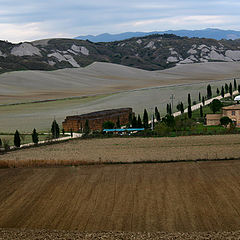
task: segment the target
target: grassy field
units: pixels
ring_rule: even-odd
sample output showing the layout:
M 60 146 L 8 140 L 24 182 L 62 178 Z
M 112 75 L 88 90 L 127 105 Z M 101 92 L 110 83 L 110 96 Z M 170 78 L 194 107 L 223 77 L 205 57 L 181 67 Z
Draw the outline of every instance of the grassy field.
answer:
M 23 166 L 72 165 L 99 163 L 136 162 L 159 161 L 195 160 L 202 159 L 207 159 L 211 160 L 218 159 L 240 158 L 240 153 L 236 149 L 240 148 L 240 135 L 235 134 L 233 135 L 189 136 L 182 137 L 154 138 L 111 138 L 107 139 L 75 140 L 66 143 L 62 143 L 54 145 L 42 146 L 36 148 L 26 149 L 14 152 L 10 152 L 0 156 L 0 166 L 14 166 L 19 167 Z
M 0 106 L 0 115 L 1 117 L 0 132 L 12 132 L 17 129 L 22 132 L 31 132 L 33 128 L 37 128 L 38 131 L 48 131 L 52 121 L 55 118 L 61 126 L 61 124 L 66 116 L 87 113 L 100 110 L 123 107 L 132 107 L 135 112 L 142 115 L 145 107 L 148 110 L 149 114 L 153 111 L 153 107 L 157 106 L 162 115 L 165 115 L 166 111 L 166 105 L 171 102 L 170 97 L 173 93 L 174 97 L 174 103 L 175 109 L 178 102 L 182 101 L 186 108 L 188 92 L 192 97 L 192 102 L 197 101 L 199 92 L 203 95 L 206 95 L 206 91 L 208 83 L 206 81 L 205 83 L 201 83 L 178 86 L 177 85 L 171 86 L 149 88 L 132 91 L 127 91 L 120 93 L 104 95 L 93 96 L 85 98 L 60 100 L 55 102 L 33 103 L 19 105 L 5 106 Z M 226 83 L 230 83 L 230 80 L 211 82 L 212 90 L 214 94 L 218 88 Z
M 0 169 L 0 228 L 48 229 L 65 230 L 77 230 L 87 232 L 105 231 L 152 232 L 160 231 L 171 232 L 214 231 L 232 231 L 240 229 L 239 213 L 240 205 L 240 161 L 225 161 L 221 162 L 181 163 L 110 165 L 55 168 Z

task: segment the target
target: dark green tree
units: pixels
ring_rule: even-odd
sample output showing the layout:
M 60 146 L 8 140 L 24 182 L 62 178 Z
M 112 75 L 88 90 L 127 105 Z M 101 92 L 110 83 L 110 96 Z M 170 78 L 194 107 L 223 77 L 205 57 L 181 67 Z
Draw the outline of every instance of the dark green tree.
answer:
M 70 131 L 71 139 L 73 136 L 73 129 L 71 127 Z
M 148 128 L 149 126 L 148 114 L 146 109 L 144 109 L 143 120 L 143 126 L 144 128 Z
M 3 144 L 2 145 L 2 141 L 0 137 L 0 148 L 1 148 Z
M 205 99 L 203 95 L 202 97 L 202 101 L 203 107 L 205 104 Z
M 155 115 L 157 122 L 160 122 L 161 119 L 160 114 L 157 107 L 155 107 Z
M 229 117 L 225 116 L 220 119 L 220 124 L 225 127 L 229 126 L 227 125 L 233 122 L 232 121 Z
M 84 128 L 84 132 L 85 134 L 89 134 L 90 132 L 89 120 L 87 119 L 85 122 Z M 113 125 L 114 127 L 114 122 Z
M 200 106 L 200 116 L 202 119 L 203 115 L 203 109 L 201 104 Z
M 120 120 L 119 115 L 116 122 L 116 128 L 119 128 L 117 129 L 121 128 Z
M 233 96 L 233 92 L 232 83 L 230 83 L 229 86 L 229 91 L 231 98 Z
M 179 102 L 176 107 L 179 112 L 181 109 L 181 103 Z
M 220 92 L 218 88 L 217 88 L 216 92 L 218 96 L 220 93 Z
M 170 103 L 169 106 L 169 113 L 167 114 L 172 115 L 172 107 Z
M 137 126 L 137 119 L 135 115 L 134 115 L 132 119 L 132 128 L 136 128 Z
M 201 102 L 201 93 L 199 91 L 199 102 Z
M 184 106 L 182 102 L 181 101 L 180 108 L 181 114 L 185 113 L 184 112 Z
M 211 102 L 210 107 L 211 111 L 212 110 L 214 114 L 220 110 L 222 106 L 222 102 L 220 100 L 216 99 L 215 99 Z
M 34 144 L 38 144 L 39 138 L 38 139 L 38 134 L 35 128 L 34 127 L 32 134 L 32 140 Z
M 129 113 L 128 120 L 130 127 L 132 124 L 132 113 Z
M 138 115 L 137 123 L 137 127 L 140 128 L 142 128 L 143 124 L 142 126 L 142 121 L 140 115 Z
M 189 92 L 188 97 L 188 105 L 192 106 L 191 105 L 191 97 Z
M 228 93 L 229 89 L 228 85 L 229 84 L 225 83 L 225 93 Z
M 192 110 L 190 104 L 188 107 L 188 118 L 191 119 L 192 117 Z
M 221 91 L 221 95 L 223 99 L 224 97 L 224 87 L 222 86 Z
M 169 113 L 169 104 L 167 104 L 166 111 L 168 115 Z
M 174 116 L 167 114 L 162 120 L 162 122 L 166 124 L 166 126 L 171 127 L 171 128 L 175 127 L 175 123 L 176 124 Z
M 65 135 L 65 131 L 63 127 L 62 132 L 63 137 Z
M 14 135 L 14 145 L 19 148 L 21 144 L 20 134 L 19 133 L 17 129 Z
M 238 93 L 240 93 L 240 83 L 238 86 Z
M 114 122 L 110 121 L 105 121 L 102 126 L 103 129 L 113 129 L 115 125 Z
M 237 83 L 235 77 L 234 79 L 234 91 L 238 90 L 237 89 Z
M 55 119 L 52 123 L 51 130 L 52 136 L 54 139 L 59 138 L 60 132 L 59 126 L 57 122 L 56 121 Z
M 208 99 L 212 98 L 212 91 L 210 83 L 207 87 L 207 97 Z

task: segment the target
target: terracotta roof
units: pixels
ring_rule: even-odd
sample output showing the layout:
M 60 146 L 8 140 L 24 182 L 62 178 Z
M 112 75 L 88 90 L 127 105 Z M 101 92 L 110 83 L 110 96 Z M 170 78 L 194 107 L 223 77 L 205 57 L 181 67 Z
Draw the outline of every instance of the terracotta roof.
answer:
M 236 105 L 227 106 L 222 108 L 224 110 L 240 110 L 240 104 L 236 104 Z
M 73 119 L 77 120 L 82 118 L 87 119 L 85 118 L 94 119 L 105 117 L 108 116 L 113 116 L 123 114 L 127 112 L 132 112 L 132 108 L 119 108 L 117 109 L 113 109 L 105 110 L 94 112 L 89 113 L 80 115 L 68 116 L 65 118 L 69 120 L 75 120 Z
M 208 120 L 219 120 L 222 116 L 222 114 L 207 114 L 206 117 Z

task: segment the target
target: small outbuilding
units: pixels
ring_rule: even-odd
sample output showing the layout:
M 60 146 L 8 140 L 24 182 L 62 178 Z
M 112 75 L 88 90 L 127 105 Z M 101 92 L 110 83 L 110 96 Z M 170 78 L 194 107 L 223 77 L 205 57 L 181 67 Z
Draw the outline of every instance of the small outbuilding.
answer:
M 227 106 L 222 108 L 222 113 L 220 114 L 207 114 L 206 117 L 206 121 L 207 125 L 219 125 L 220 123 L 220 119 L 225 116 L 229 117 L 236 126 L 236 127 L 240 127 L 240 104 L 236 104 L 236 105 Z

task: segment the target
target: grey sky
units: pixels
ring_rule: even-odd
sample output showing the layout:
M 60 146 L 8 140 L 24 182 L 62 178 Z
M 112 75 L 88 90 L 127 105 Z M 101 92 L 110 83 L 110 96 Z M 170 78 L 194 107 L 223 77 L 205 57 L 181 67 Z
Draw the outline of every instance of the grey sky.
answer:
M 177 29 L 201 29 L 211 27 L 226 29 L 240 30 L 240 2 L 236 0 L 230 0 L 226 1 L 220 0 L 203 0 L 199 1 L 191 0 L 169 0 L 171 1 L 153 0 L 146 1 L 140 0 L 123 0 L 119 1 L 113 0 L 90 0 L 86 1 L 78 0 L 37 0 L 0 0 L 0 39 L 7 40 L 15 42 L 45 38 L 58 37 L 74 37 L 79 35 L 92 34 L 98 34 L 106 32 L 113 33 L 117 33 L 129 31 L 147 31 Z

